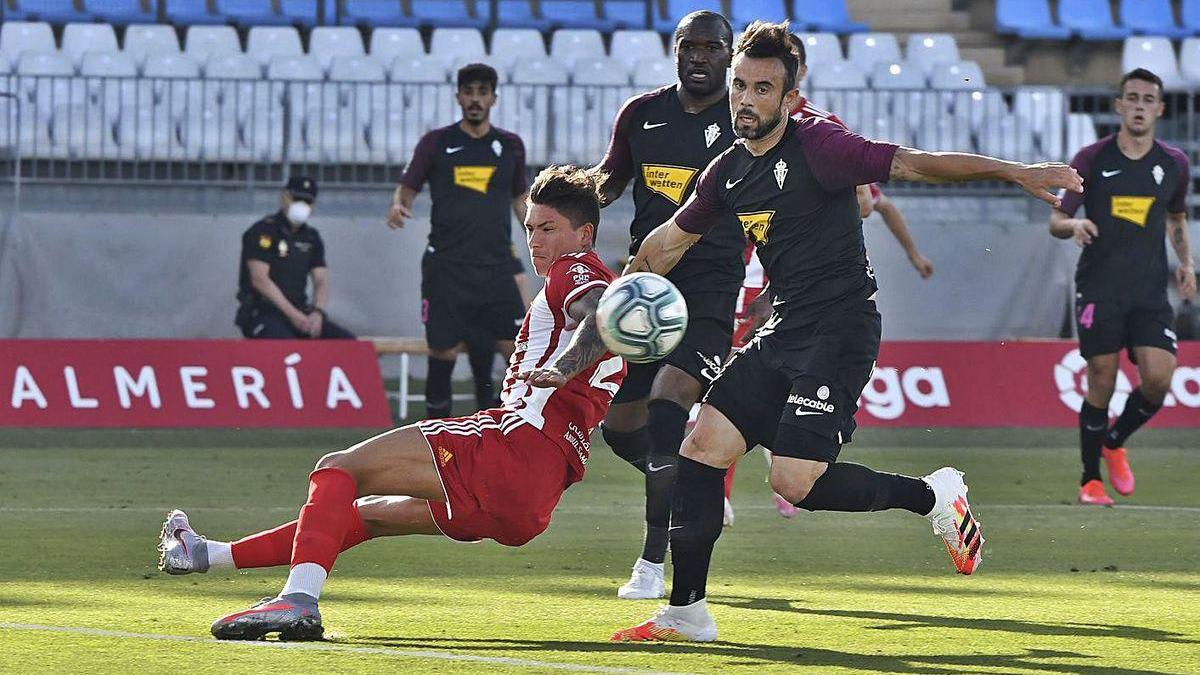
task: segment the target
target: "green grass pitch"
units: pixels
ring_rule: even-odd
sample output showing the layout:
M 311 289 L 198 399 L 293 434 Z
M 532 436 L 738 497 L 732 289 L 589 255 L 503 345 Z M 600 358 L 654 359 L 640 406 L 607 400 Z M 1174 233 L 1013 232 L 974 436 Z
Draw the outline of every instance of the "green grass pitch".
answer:
M 1145 431 L 1130 448 L 1139 492 L 1113 509 L 1076 507 L 1077 454 L 1073 431 L 867 431 L 841 457 L 889 470 L 919 474 L 950 463 L 964 470 L 988 543 L 984 564 L 974 577 L 959 577 L 925 521 L 907 513 L 803 514 L 788 522 L 770 505 L 761 455 L 749 454 L 739 469 L 734 498 L 737 520 L 718 542 L 709 587 L 721 641 L 706 645 L 631 645 L 606 642 L 612 631 L 648 618 L 657 603 L 621 601 L 614 594 L 640 549 L 642 497 L 641 478 L 598 444 L 586 481 L 568 490 L 548 532 L 520 550 L 416 536 L 370 542 L 342 556 L 321 600 L 329 642 L 300 645 L 218 643 L 208 636 L 209 621 L 280 590 L 283 570 L 219 573 L 175 578 L 156 572 L 154 545 L 165 509 L 184 506 L 200 533 L 224 540 L 291 519 L 304 497 L 306 472 L 323 452 L 341 448 L 362 435 L 330 432 L 3 432 L 0 436 L 0 672 L 145 673 L 453 672 L 1032 673 L 1200 673 L 1200 432 Z

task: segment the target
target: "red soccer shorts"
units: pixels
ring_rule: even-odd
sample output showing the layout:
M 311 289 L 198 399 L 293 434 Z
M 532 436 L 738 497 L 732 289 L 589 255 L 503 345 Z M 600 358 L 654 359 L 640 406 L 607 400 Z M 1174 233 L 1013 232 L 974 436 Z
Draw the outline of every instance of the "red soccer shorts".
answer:
M 434 521 L 445 536 L 460 541 L 477 541 L 488 537 L 506 546 L 521 546 L 543 532 L 549 525 L 551 514 L 566 488 L 577 479 L 562 448 L 510 409 L 490 409 L 465 417 L 421 421 L 417 425 L 428 443 L 446 495 L 446 502 L 428 502 Z

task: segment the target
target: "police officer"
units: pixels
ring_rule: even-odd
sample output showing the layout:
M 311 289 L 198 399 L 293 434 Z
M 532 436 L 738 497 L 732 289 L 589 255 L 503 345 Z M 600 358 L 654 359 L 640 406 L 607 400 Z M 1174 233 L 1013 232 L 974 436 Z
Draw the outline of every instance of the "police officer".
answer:
M 299 338 L 354 339 L 354 335 L 327 318 L 324 309 L 328 301 L 328 272 L 323 241 L 315 228 L 307 225 L 317 194 L 317 184 L 310 178 L 297 176 L 289 179 L 282 192 L 278 211 L 259 220 L 243 234 L 238 297 L 240 305 L 235 322 L 247 338 L 287 339 Z M 314 300 L 309 304 L 306 285 L 311 275 Z

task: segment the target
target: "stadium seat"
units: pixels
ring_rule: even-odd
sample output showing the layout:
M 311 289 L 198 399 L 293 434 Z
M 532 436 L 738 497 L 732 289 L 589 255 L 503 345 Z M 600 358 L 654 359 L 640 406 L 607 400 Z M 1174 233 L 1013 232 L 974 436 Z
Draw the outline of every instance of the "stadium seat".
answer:
M 906 136 L 917 128 L 928 101 L 932 99 L 925 93 L 926 79 L 919 69 L 909 64 L 877 62 L 872 70 L 870 80 L 871 88 L 875 90 L 876 119 L 866 119 L 863 125 L 872 122 L 885 124 L 884 131 L 878 133 L 891 133 L 889 140 L 897 138 L 897 134 Z M 880 117 L 887 117 L 886 122 L 880 122 Z
M 669 34 L 673 33 L 680 19 L 693 11 L 708 10 L 719 13 L 723 13 L 721 0 L 665 0 L 665 4 L 661 4 L 652 2 L 652 6 L 659 6 L 664 13 L 654 13 L 653 22 L 653 29 L 660 33 Z
M 449 62 L 455 61 L 461 57 L 477 57 L 481 58 L 486 55 L 483 38 L 478 30 L 471 28 L 441 28 L 433 30 L 429 54 L 440 57 Z
M 845 34 L 869 31 L 869 25 L 851 20 L 847 9 L 845 0 L 800 0 L 795 3 L 793 25 L 797 28 L 803 28 L 810 31 Z
M 961 61 L 954 63 L 943 63 L 935 65 L 930 72 L 930 88 L 937 90 L 978 90 L 986 87 L 984 76 L 979 64 L 973 61 Z
M 936 152 L 966 152 L 972 148 L 971 129 L 967 121 L 953 116 L 941 115 L 930 115 L 922 118 L 919 123 L 915 138 L 916 145 L 922 150 Z
M 603 58 L 607 56 L 600 33 L 591 29 L 563 29 L 555 32 L 552 36 L 550 46 L 550 57 L 563 64 L 569 69 L 573 69 L 576 61 L 582 59 Z
M 1180 22 L 1183 27 L 1187 29 L 1193 34 L 1200 34 L 1200 0 L 1181 0 L 1180 9 Z
M 1193 86 L 1200 85 L 1200 38 L 1188 38 L 1181 43 L 1180 54 L 1180 69 L 1182 78 Z
M 473 28 L 482 31 L 490 21 L 490 2 L 474 2 L 474 15 L 470 13 L 468 3 L 464 0 L 410 0 L 411 17 L 416 21 L 418 26 L 437 28 Z
M 9 62 L 15 65 L 24 51 L 53 52 L 58 48 L 49 23 L 42 22 L 6 21 L 0 25 L 0 54 L 6 56 Z
M 76 69 L 80 67 L 82 57 L 85 51 L 96 51 L 117 52 L 118 48 L 115 34 L 111 25 L 99 23 L 70 23 L 63 28 L 61 52 L 69 58 Z
M 143 71 L 143 79 L 139 81 L 139 103 L 143 105 L 152 100 L 154 107 L 162 107 L 168 110 L 171 119 L 177 120 L 189 112 L 196 114 L 202 107 L 201 95 L 203 88 L 199 77 L 200 73 L 198 61 L 186 54 L 170 56 L 164 55 L 147 61 Z
M 1064 155 L 1064 122 L 1067 110 L 1065 97 L 1061 89 L 1053 87 L 1021 87 L 1014 94 L 1013 108 L 1016 113 L 1030 120 L 1031 127 L 1038 141 L 1044 158 L 1056 160 L 1067 159 Z
M 985 118 L 1005 116 L 1009 114 L 1009 109 L 1002 94 L 995 90 L 976 90 L 947 92 L 943 94 L 943 100 L 948 102 L 947 113 L 966 121 L 973 131 L 977 131 Z M 1034 127 L 1035 131 L 1039 128 L 1035 123 Z
M 902 61 L 899 45 L 894 34 L 889 33 L 861 33 L 850 36 L 848 43 L 848 52 L 847 59 L 865 72 L 871 72 L 877 62 L 894 63 Z
M 956 39 L 951 35 L 943 33 L 914 33 L 908 37 L 905 53 L 907 62 L 920 68 L 927 77 L 931 75 L 934 66 L 944 64 L 952 64 L 960 61 Z
M 471 64 L 481 63 L 490 66 L 497 71 L 498 79 L 498 86 L 508 82 L 510 74 L 516 59 L 501 56 L 481 55 L 467 56 L 463 55 L 458 57 L 451 62 L 450 72 L 452 80 L 459 69 Z
M 200 139 L 190 136 L 186 141 L 194 145 L 198 140 L 203 144 L 202 153 L 210 152 L 225 156 L 248 158 L 252 156 L 251 146 L 230 138 L 225 134 L 236 133 L 246 119 L 256 119 L 251 117 L 252 110 L 259 117 L 262 124 L 266 124 L 273 109 L 279 105 L 271 99 L 269 83 L 263 81 L 261 67 L 245 54 L 236 53 L 222 56 L 214 56 L 205 66 L 206 79 L 203 92 L 204 110 L 200 125 L 202 129 Z M 216 116 L 208 115 L 209 111 L 215 112 Z
M 517 60 L 512 76 L 512 84 L 504 97 L 505 115 L 508 129 L 521 135 L 525 142 L 527 159 L 532 164 L 546 164 L 559 158 L 551 156 L 551 133 L 566 124 L 567 120 L 552 117 L 551 91 L 557 102 L 566 96 L 567 88 L 562 86 L 551 88 L 547 85 L 565 85 L 568 81 L 568 72 L 564 65 L 552 58 L 536 57 Z M 552 124 L 546 125 L 544 120 L 550 120 Z
M 17 62 L 15 71 L 18 75 L 28 76 L 20 80 L 22 106 L 31 103 L 36 114 L 32 116 L 44 121 L 49 119 L 55 106 L 67 103 L 82 102 L 85 96 L 82 79 L 74 78 L 74 70 L 69 59 L 56 51 L 38 51 L 28 50 L 23 52 Z
M 491 40 L 491 48 L 489 58 L 504 65 L 504 71 L 511 73 L 516 61 L 521 58 L 542 57 L 546 55 L 545 48 L 541 33 L 535 30 L 526 28 L 511 28 L 509 29 L 497 29 L 493 34 Z
M 1114 24 L 1108 0 L 1060 0 L 1058 4 L 1059 23 L 1085 40 L 1117 40 L 1130 36 L 1130 30 Z
M 663 44 L 660 34 L 650 30 L 618 30 L 613 33 L 610 46 L 612 57 L 623 62 L 627 70 L 632 71 L 636 62 L 642 59 L 662 59 L 665 55 Z
M 364 25 L 370 27 L 413 27 L 419 24 L 416 20 L 405 15 L 400 0 L 344 0 L 341 24 L 346 25 Z
M 120 52 L 98 51 L 87 51 L 82 55 L 80 75 L 86 78 L 85 84 L 88 104 L 94 107 L 98 107 L 109 122 L 115 122 L 122 106 L 138 103 L 136 80 L 138 74 L 136 65 L 130 56 Z
M 605 17 L 615 30 L 646 30 L 650 25 L 647 20 L 647 8 L 652 7 L 658 3 L 648 3 L 642 0 L 604 0 L 602 6 Z
M 1048 0 L 997 0 L 996 5 L 995 21 L 997 33 L 1004 35 L 1014 35 L 1027 39 L 1066 40 L 1072 35 L 1070 29 L 1055 24 L 1052 18 Z
M 419 32 L 414 28 L 396 28 L 386 27 L 373 30 L 370 37 L 369 54 L 382 64 L 389 65 L 399 57 L 408 57 L 421 56 L 425 54 L 425 49 Z
M 867 89 L 867 79 L 865 71 L 853 62 L 842 62 L 826 63 L 822 67 L 811 72 L 811 83 L 814 88 L 825 89 Z
M 1067 117 L 1066 152 L 1064 157 L 1073 158 L 1081 148 L 1095 143 L 1098 139 L 1094 121 L 1089 113 L 1069 113 Z
M 190 55 L 198 62 L 207 62 L 211 56 L 222 56 L 234 53 L 243 53 L 237 35 L 232 26 L 193 26 L 188 28 L 185 38 L 185 44 L 184 53 Z
M 643 59 L 636 62 L 632 70 L 633 85 L 640 88 L 657 87 L 673 84 L 677 79 L 677 74 L 674 59 L 670 57 Z
M 165 11 L 167 20 L 173 24 L 187 26 L 199 24 L 219 25 L 225 23 L 225 16 L 210 11 L 206 0 L 165 0 L 166 4 Z
M 152 1 L 148 2 L 141 0 L 87 0 L 85 6 L 88 13 L 98 19 L 116 25 L 145 24 L 154 24 L 157 20 L 156 3 Z
M 552 58 L 538 57 L 520 59 L 516 64 L 511 79 L 513 84 L 532 85 L 566 85 L 569 80 L 569 75 L 565 66 L 560 62 Z
M 156 53 L 180 54 L 180 46 L 174 28 L 170 26 L 158 24 L 136 24 L 128 27 L 125 33 L 123 51 L 132 58 L 136 65 L 141 68 L 148 55 Z
M 309 54 L 317 59 L 323 70 L 328 71 L 334 58 L 338 56 L 361 56 L 365 54 L 361 35 L 356 28 L 344 26 L 322 26 L 312 29 L 309 40 Z
M 1173 90 L 1181 89 L 1186 86 L 1180 74 L 1173 46 L 1169 39 L 1164 37 L 1127 37 L 1122 52 L 1122 72 L 1128 72 L 1136 68 L 1146 68 L 1162 78 L 1164 89 Z
M 336 16 L 336 2 L 332 0 L 325 0 L 325 16 L 319 21 L 317 16 L 318 4 L 317 0 L 279 0 L 280 13 L 289 19 L 290 23 L 304 27 L 310 28 L 320 23 L 327 25 L 334 25 Z
M 906 63 L 896 63 L 876 62 L 872 69 L 870 78 L 872 87 L 876 89 L 899 90 L 909 89 L 914 90 L 924 89 L 926 85 L 925 77 L 918 68 Z
M 113 156 L 117 155 L 112 123 L 101 114 L 101 110 L 95 107 L 82 104 L 64 104 L 56 107 L 51 117 L 50 135 L 53 145 L 51 156 L 74 159 L 101 159 L 107 154 Z
M 170 117 L 165 109 L 141 106 L 131 106 L 121 110 L 116 128 L 117 152 L 119 157 L 125 159 L 150 160 L 167 160 L 184 158 L 186 155 L 180 143 L 178 133 L 178 122 Z
M 799 34 L 805 46 L 806 63 L 811 68 L 817 65 L 840 63 L 844 60 L 841 47 L 836 35 L 829 33 L 803 33 Z
M 446 83 L 449 64 L 445 57 L 433 55 L 418 55 L 410 57 L 398 56 L 391 65 L 390 78 L 392 82 L 407 83 L 423 83 L 427 84 Z
M 1034 159 L 1035 151 L 1033 140 L 1032 125 L 1028 119 L 1018 113 L 1001 116 L 984 118 L 978 132 L 978 148 L 980 153 L 1004 159 L 1020 161 L 1028 161 Z
M 541 15 L 550 25 L 551 29 L 590 29 L 604 31 L 612 31 L 614 27 L 611 22 L 597 15 L 595 2 L 591 0 L 541 0 L 539 4 Z
M 582 60 L 576 62 L 572 77 L 573 84 L 580 86 L 592 85 L 627 86 L 630 82 L 629 72 L 622 61 L 614 58 L 604 57 Z
M 789 18 L 787 3 L 783 0 L 731 0 L 731 15 L 730 22 L 735 30 L 742 30 L 750 23 L 758 19 L 774 22 L 779 22 Z
M 552 24 L 546 19 L 536 14 L 531 0 L 497 0 L 497 12 L 498 24 L 504 28 L 499 29 L 531 29 L 544 32 L 548 32 Z
M 254 80 L 262 78 L 262 72 L 256 62 L 248 56 L 240 53 L 216 54 L 211 56 L 204 66 L 204 74 L 206 78 L 215 79 Z
M 247 40 L 246 54 L 257 61 L 260 65 L 267 66 L 275 56 L 299 56 L 304 54 L 297 30 L 293 27 L 280 27 L 258 26 L 250 29 Z
M 1119 10 L 1121 24 L 1135 33 L 1141 35 L 1162 36 L 1172 38 L 1182 38 L 1190 35 L 1192 31 L 1176 24 L 1170 0 L 1121 0 Z
M 261 26 L 284 26 L 292 24 L 289 18 L 275 11 L 272 0 L 214 0 L 214 5 L 217 13 L 223 15 L 229 20 L 242 27 Z
M 4 14 L 5 20 L 24 21 L 40 21 L 57 24 L 63 23 L 88 21 L 90 17 L 75 6 L 74 0 L 20 0 L 13 8 L 10 4 L 5 10 Z

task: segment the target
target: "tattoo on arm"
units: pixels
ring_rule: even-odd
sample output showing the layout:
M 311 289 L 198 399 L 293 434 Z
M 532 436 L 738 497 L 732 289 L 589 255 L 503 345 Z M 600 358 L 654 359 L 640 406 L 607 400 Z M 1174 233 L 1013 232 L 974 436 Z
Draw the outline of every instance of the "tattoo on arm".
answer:
M 607 350 L 600 337 L 596 321 L 596 309 L 604 289 L 596 287 L 572 303 L 568 311 L 571 318 L 577 322 L 578 326 L 566 350 L 551 366 L 570 379 L 597 361 Z
M 1167 219 L 1167 226 L 1171 243 L 1179 260 L 1186 264 L 1192 262 L 1190 248 L 1187 218 L 1185 214 L 1168 214 Z

